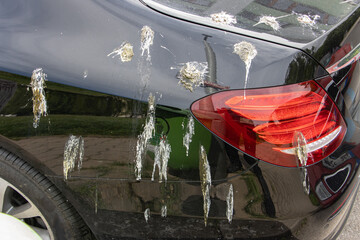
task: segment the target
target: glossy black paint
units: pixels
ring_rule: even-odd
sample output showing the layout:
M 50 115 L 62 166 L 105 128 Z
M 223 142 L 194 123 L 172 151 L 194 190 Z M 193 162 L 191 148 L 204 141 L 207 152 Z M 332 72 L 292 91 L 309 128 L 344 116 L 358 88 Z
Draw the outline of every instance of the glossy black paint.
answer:
M 273 43 L 182 21 L 157 13 L 136 1 L 84 1 L 6 0 L 0 2 L 0 114 L 0 145 L 31 163 L 57 185 L 82 216 L 98 239 L 125 238 L 175 238 L 192 237 L 215 238 L 294 238 L 313 239 L 331 238 L 343 223 L 358 187 L 359 139 L 358 110 L 359 68 L 356 64 L 348 79 L 338 86 L 328 75 L 322 59 L 330 55 L 346 41 L 359 42 L 358 35 L 349 31 L 358 17 L 359 11 L 342 26 L 336 42 L 326 45 L 326 37 L 308 44 L 303 50 Z M 348 124 L 348 131 L 342 147 L 323 161 L 308 168 L 310 195 L 305 194 L 300 169 L 278 167 L 252 158 L 239 152 L 208 132 L 199 123 L 195 122 L 195 135 L 187 158 L 181 141 L 185 131 L 182 126 L 190 115 L 189 107 L 192 102 L 215 91 L 243 88 L 245 79 L 245 65 L 233 51 L 233 44 L 243 41 L 251 42 L 259 51 L 250 68 L 248 88 L 268 87 L 317 79 L 325 89 L 332 87 L 331 96 L 337 103 Z M 143 129 L 147 108 L 147 99 L 150 93 L 156 95 L 156 133 L 150 144 L 156 146 L 164 134 L 172 146 L 167 182 L 151 181 L 154 153 L 148 150 L 141 182 L 136 181 L 133 170 L 137 138 Z M 40 66 L 48 76 L 46 95 L 50 116 L 42 117 L 38 129 L 33 128 L 31 92 L 27 90 L 32 71 Z M 204 87 L 198 87 L 191 92 L 179 85 L 177 75 L 182 64 L 191 61 L 208 62 L 211 72 Z M 64 146 L 70 135 L 83 136 L 85 143 L 85 154 L 82 170 L 71 172 L 71 177 L 64 182 L 63 173 Z M 207 228 L 203 222 L 203 201 L 199 178 L 199 145 L 206 147 L 211 168 L 212 181 L 210 218 Z M 140 30 L 146 24 L 155 31 L 154 44 L 150 47 L 151 63 L 140 53 Z M 125 63 L 107 56 L 115 48 L 120 46 L 124 40 L 134 45 L 134 56 L 131 62 Z M 326 184 L 325 177 L 335 175 L 348 164 L 350 168 L 346 177 L 340 175 L 341 188 L 335 194 Z M 234 188 L 234 219 L 230 225 L 226 218 L 226 195 L 230 183 Z M 331 196 L 323 200 L 316 188 L 322 183 Z M 159 215 L 163 204 L 168 206 L 168 215 L 165 219 Z M 151 211 L 151 219 L 146 224 L 143 213 L 149 207 Z M 337 32 L 338 28 L 326 35 L 329 40 Z
M 291 42 L 292 45 L 300 46 L 316 39 L 323 35 L 342 22 L 356 9 L 356 3 L 350 2 L 327 1 L 325 5 L 321 2 L 316 2 L 287 0 L 283 1 L 259 0 L 235 1 L 220 1 L 222 0 L 206 1 L 148 0 L 140 0 L 155 10 L 174 17 L 195 23 L 220 29 L 236 33 L 287 45 Z M 218 24 L 218 22 L 222 23 L 222 21 L 229 24 Z

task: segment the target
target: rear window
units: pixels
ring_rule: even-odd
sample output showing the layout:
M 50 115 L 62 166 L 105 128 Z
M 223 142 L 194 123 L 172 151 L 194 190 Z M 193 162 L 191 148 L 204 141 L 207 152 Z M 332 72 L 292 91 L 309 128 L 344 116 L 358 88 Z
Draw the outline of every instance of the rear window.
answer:
M 283 38 L 293 42 L 306 43 L 315 39 L 325 33 L 353 12 L 359 5 L 359 0 L 142 0 L 151 7 L 157 10 L 179 18 L 236 32 L 245 33 L 240 30 L 248 30 L 254 32 L 269 34 Z

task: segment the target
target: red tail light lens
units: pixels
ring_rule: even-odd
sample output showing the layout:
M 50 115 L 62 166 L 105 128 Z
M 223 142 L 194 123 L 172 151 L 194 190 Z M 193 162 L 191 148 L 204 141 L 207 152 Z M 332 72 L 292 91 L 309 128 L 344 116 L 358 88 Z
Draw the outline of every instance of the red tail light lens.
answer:
M 309 81 L 302 83 L 271 88 L 223 91 L 206 97 L 195 102 L 191 107 L 192 113 L 202 124 L 215 134 L 236 148 L 254 157 L 277 165 L 293 167 L 298 165 L 295 150 L 298 143 L 294 143 L 294 136 L 300 132 L 305 138 L 305 146 L 308 156 L 307 165 L 317 162 L 331 154 L 341 143 L 346 131 L 346 125 L 341 115 L 333 102 L 323 89 L 314 81 Z

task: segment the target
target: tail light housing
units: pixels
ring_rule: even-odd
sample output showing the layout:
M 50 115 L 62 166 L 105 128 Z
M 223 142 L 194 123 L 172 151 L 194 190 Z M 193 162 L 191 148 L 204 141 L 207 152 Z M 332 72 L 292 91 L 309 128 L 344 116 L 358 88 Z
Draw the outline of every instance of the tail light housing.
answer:
M 346 132 L 346 125 L 339 111 L 332 100 L 316 82 L 311 80 L 303 83 L 268 88 L 241 90 L 232 90 L 219 92 L 201 99 L 192 104 L 191 109 L 194 116 L 208 129 L 222 139 L 236 148 L 258 159 L 278 165 L 290 167 L 299 166 L 296 148 L 302 143 L 307 155 L 307 162 L 299 165 L 310 165 L 319 161 L 331 154 L 341 143 Z M 299 144 L 299 136 L 303 136 Z

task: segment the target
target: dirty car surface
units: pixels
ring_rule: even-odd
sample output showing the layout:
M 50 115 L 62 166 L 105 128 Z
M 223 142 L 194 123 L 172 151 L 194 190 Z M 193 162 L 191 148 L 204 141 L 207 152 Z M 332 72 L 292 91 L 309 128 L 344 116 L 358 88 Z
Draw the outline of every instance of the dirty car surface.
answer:
M 341 230 L 351 209 L 359 185 L 360 137 L 360 81 L 359 66 L 360 48 L 359 1 L 327 1 L 287 0 L 281 1 L 259 0 L 230 1 L 208 0 L 185 1 L 173 0 L 123 0 L 89 1 L 1 0 L 0 8 L 0 211 L 21 219 L 44 239 L 143 239 L 147 238 L 334 239 Z

